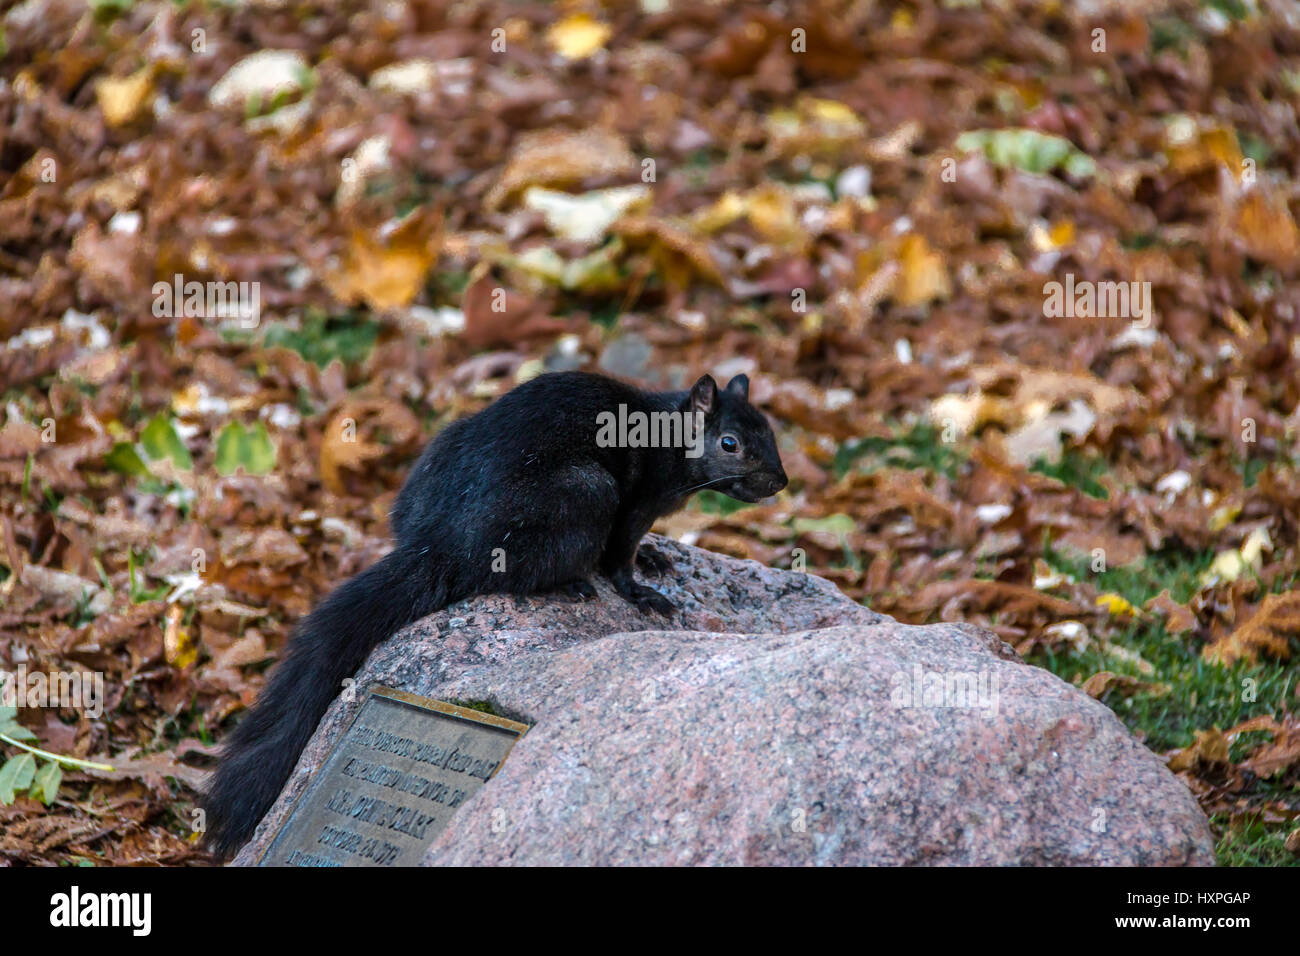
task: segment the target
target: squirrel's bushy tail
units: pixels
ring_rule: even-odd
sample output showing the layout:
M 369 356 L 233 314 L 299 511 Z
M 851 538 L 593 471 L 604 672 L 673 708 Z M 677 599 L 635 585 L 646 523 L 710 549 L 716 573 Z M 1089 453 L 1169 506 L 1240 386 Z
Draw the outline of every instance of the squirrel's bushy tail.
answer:
M 400 548 L 336 589 L 299 624 L 289 644 L 286 658 L 276 667 L 255 707 L 238 725 L 229 738 L 203 802 L 207 818 L 206 847 L 219 857 L 228 858 L 251 837 L 258 823 L 275 801 L 322 716 L 342 687 L 342 682 L 358 670 L 371 650 L 402 627 L 446 605 L 446 586 L 434 571 L 429 554 Z

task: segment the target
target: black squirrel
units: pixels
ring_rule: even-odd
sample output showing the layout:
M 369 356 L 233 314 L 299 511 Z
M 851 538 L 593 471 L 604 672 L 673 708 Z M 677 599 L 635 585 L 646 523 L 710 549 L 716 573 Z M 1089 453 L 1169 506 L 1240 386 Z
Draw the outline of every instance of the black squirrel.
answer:
M 330 703 L 376 645 L 417 619 L 475 594 L 560 592 L 583 601 L 597 596 L 588 576 L 604 572 L 619 594 L 645 612 L 671 613 L 675 608 L 661 593 L 634 580 L 634 565 L 665 574 L 671 566 L 661 553 L 637 547 L 656 519 L 679 509 L 694 492 L 707 486 L 750 503 L 779 492 L 788 483 L 769 423 L 748 400 L 748 378 L 739 374 L 721 391 L 707 374 L 688 391 L 648 392 L 597 374 L 565 372 L 542 375 L 518 386 L 482 410 L 448 426 L 428 445 L 401 489 L 390 517 L 396 548 L 365 571 L 338 587 L 296 627 L 287 651 L 256 705 L 231 733 L 203 802 L 209 823 L 204 843 L 217 857 L 227 858 L 246 842 L 273 803 Z M 651 439 L 612 441 L 601 430 L 613 417 L 622 422 L 681 422 L 677 441 L 645 447 Z

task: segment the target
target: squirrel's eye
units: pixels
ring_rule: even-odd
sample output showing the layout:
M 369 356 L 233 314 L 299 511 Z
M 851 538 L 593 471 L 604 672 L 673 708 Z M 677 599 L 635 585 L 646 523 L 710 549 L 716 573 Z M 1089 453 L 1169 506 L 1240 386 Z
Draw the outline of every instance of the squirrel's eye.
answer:
M 740 446 L 738 440 L 734 437 L 730 435 L 723 435 L 720 441 L 720 446 L 724 452 L 733 453 L 737 452 Z

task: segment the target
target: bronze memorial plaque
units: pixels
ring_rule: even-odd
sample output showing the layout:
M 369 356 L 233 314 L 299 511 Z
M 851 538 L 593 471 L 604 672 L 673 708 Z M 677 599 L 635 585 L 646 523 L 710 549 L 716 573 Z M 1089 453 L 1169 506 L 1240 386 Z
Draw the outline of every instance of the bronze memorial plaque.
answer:
M 414 866 L 460 805 L 493 776 L 528 725 L 455 705 L 383 687 L 372 687 L 354 719 L 310 781 L 258 864 L 263 866 Z

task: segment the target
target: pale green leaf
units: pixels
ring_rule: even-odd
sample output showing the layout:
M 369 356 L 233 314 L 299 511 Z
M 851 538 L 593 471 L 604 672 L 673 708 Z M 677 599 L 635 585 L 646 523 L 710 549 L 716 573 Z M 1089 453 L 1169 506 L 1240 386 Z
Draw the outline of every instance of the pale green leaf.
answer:
M 8 760 L 0 769 L 0 804 L 8 805 L 13 803 L 16 791 L 26 790 L 30 785 L 35 773 L 35 759 L 31 753 L 23 753 Z
M 31 795 L 39 799 L 47 806 L 51 803 L 57 794 L 62 777 L 62 771 L 58 762 L 50 761 L 43 764 L 35 774 L 31 790 Z

